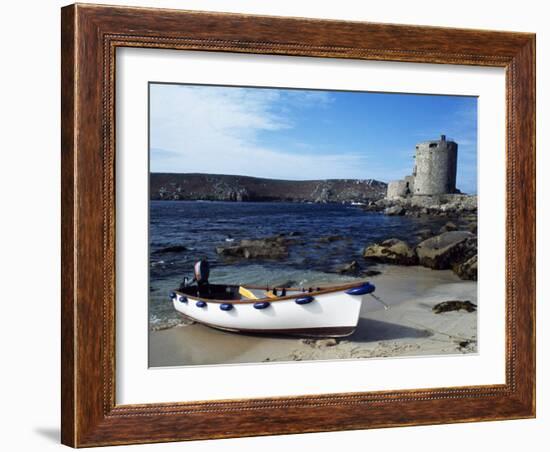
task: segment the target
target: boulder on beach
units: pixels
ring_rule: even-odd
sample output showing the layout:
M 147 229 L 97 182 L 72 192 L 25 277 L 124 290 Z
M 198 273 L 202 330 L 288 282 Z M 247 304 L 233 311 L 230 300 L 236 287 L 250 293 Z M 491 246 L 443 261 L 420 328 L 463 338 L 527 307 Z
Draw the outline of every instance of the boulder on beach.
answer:
M 465 310 L 468 312 L 473 312 L 477 310 L 477 306 L 468 300 L 464 301 L 456 300 L 451 300 L 436 304 L 432 309 L 433 312 L 437 314 L 454 311 Z
M 276 236 L 257 239 L 249 239 L 241 240 L 240 244 L 216 248 L 216 252 L 222 256 L 232 258 L 257 259 L 282 259 L 288 257 L 288 248 L 289 240 L 282 236 Z
M 365 276 L 370 277 L 380 275 L 382 271 L 370 269 L 367 270 L 363 269 L 361 265 L 355 259 L 349 263 L 343 265 L 335 270 L 338 273 L 346 275 L 355 276 Z
M 401 265 L 414 265 L 418 263 L 417 257 L 413 249 L 405 242 L 395 238 L 391 238 L 380 243 L 371 245 L 365 248 L 362 255 L 367 259 L 375 260 L 379 262 L 396 264 Z
M 421 265 L 434 269 L 450 269 L 457 266 L 471 258 L 477 254 L 477 239 L 475 235 L 467 231 L 449 231 L 423 241 L 416 248 L 416 254 Z
M 467 260 L 461 263 L 457 264 L 453 266 L 453 270 L 461 279 L 468 280 L 473 280 L 477 281 L 477 254 Z
M 320 339 L 312 338 L 305 338 L 300 341 L 304 344 L 308 345 L 315 348 L 319 348 L 332 347 L 338 345 L 340 341 L 336 338 L 324 338 Z
M 368 277 L 377 276 L 381 274 L 382 272 L 378 270 L 366 270 L 361 273 L 361 274 Z
M 324 339 L 320 339 L 316 340 L 316 346 L 321 348 L 324 347 L 332 347 L 338 345 L 339 342 L 337 338 L 328 338 Z

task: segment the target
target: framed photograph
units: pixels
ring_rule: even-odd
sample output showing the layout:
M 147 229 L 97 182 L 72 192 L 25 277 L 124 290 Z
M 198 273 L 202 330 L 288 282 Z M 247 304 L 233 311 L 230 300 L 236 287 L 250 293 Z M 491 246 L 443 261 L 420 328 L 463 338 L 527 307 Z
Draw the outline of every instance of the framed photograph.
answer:
M 534 34 L 75 4 L 62 9 L 62 443 L 77 447 L 524 418 L 535 417 L 535 38 Z

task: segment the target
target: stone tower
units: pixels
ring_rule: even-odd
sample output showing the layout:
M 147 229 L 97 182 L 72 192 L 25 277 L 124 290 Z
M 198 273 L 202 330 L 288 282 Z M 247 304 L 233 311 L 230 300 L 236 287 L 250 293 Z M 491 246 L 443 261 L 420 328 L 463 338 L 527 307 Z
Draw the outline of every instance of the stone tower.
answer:
M 457 149 L 458 147 L 456 142 L 447 140 L 445 135 L 441 135 L 440 140 L 435 140 L 418 143 L 416 146 L 416 152 L 415 156 L 416 162 L 412 175 L 407 176 L 403 179 L 389 182 L 386 197 L 391 199 L 394 198 L 406 197 L 412 195 L 428 195 L 449 194 L 456 193 Z
M 457 143 L 453 141 L 447 141 L 445 135 L 441 135 L 441 140 L 422 142 L 416 145 L 416 153 L 415 157 L 416 161 L 415 168 L 413 172 L 414 180 L 414 186 L 412 194 L 417 195 L 432 195 L 454 193 L 456 192 L 457 152 Z

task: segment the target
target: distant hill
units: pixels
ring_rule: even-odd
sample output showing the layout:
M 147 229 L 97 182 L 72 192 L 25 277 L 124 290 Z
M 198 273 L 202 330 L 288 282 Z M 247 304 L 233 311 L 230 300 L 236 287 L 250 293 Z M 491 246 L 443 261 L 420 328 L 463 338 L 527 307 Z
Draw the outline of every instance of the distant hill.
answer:
M 279 201 L 302 202 L 362 202 L 379 199 L 385 196 L 387 184 L 373 179 L 337 179 L 297 181 L 259 178 L 244 176 L 191 173 L 150 173 L 150 194 L 151 200 L 204 200 L 227 201 Z

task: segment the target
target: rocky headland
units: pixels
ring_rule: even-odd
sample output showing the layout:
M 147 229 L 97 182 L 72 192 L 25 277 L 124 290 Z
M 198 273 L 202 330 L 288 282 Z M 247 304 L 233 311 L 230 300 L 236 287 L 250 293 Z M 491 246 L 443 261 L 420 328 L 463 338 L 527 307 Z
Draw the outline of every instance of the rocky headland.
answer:
M 150 200 L 199 200 L 224 201 L 289 202 L 336 203 L 366 203 L 382 199 L 386 195 L 387 184 L 373 179 L 337 179 L 315 180 L 287 180 L 271 179 L 243 176 L 194 173 L 190 174 L 168 173 L 150 173 Z

